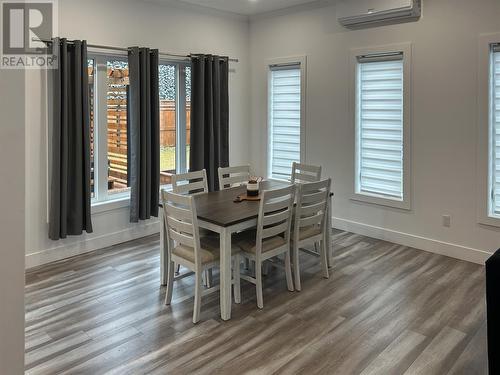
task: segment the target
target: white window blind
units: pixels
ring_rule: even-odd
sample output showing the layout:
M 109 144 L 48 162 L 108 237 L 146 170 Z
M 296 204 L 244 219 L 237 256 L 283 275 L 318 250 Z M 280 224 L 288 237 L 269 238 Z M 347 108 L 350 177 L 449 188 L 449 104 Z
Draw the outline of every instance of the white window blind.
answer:
M 492 184 L 491 189 L 491 210 L 494 215 L 500 215 L 500 45 L 493 46 L 491 77 L 492 93 L 491 108 L 492 112 L 491 117 L 491 122 L 492 126 L 491 133 L 491 175 L 490 179 Z
M 358 57 L 356 106 L 357 116 L 357 192 L 363 194 L 375 195 L 397 200 L 403 200 L 403 105 L 404 101 L 403 88 L 403 57 L 402 53 Z
M 287 65 L 271 66 L 269 89 L 269 150 L 268 173 L 271 178 L 284 179 L 289 179 L 291 175 L 292 162 L 300 162 L 301 128 L 301 73 L 300 64 Z

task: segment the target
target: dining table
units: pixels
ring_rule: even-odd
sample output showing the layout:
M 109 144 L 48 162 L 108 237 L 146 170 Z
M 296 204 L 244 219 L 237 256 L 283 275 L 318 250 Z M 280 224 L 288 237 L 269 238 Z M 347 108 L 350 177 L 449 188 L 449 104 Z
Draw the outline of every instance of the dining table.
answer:
M 220 237 L 220 314 L 222 320 L 229 320 L 231 316 L 232 294 L 232 272 L 231 268 L 232 234 L 256 227 L 259 209 L 259 201 L 247 201 L 235 202 L 237 197 L 246 193 L 246 186 L 240 186 L 206 193 L 194 194 L 194 199 L 196 208 L 199 227 L 218 233 Z M 164 219 L 162 219 L 160 238 L 161 284 L 166 285 L 168 276 L 166 273 L 168 269 L 166 262 L 168 258 L 167 254 L 168 248 L 165 239 L 166 228 Z M 291 182 L 272 180 L 260 181 L 260 191 L 277 189 L 290 186 Z M 325 230 L 325 241 L 327 245 L 328 265 L 332 264 L 332 256 L 330 236 L 330 230 Z M 326 222 L 327 228 L 331 228 L 331 198 L 329 196 Z

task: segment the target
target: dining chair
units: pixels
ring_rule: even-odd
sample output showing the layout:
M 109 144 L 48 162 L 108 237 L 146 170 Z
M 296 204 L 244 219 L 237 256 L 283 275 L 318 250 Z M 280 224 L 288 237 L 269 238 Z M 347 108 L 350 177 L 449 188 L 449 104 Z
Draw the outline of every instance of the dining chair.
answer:
M 320 166 L 309 165 L 300 163 L 293 162 L 292 166 L 291 183 L 300 183 L 315 182 L 320 180 L 321 178 L 322 167 Z
M 208 186 L 206 170 L 204 168 L 203 170 L 190 172 L 186 173 L 176 174 L 172 175 L 172 188 L 174 193 L 179 194 L 191 194 L 208 193 Z
M 250 175 L 250 166 L 244 165 L 245 166 L 223 167 L 219 167 L 218 170 L 219 185 L 220 191 L 235 186 L 243 185 L 242 184 L 249 181 Z
M 196 208 L 193 196 L 170 193 L 163 190 L 162 195 L 167 246 L 167 286 L 165 304 L 170 305 L 172 300 L 173 284 L 176 279 L 174 273 L 174 264 L 180 264 L 187 268 L 195 274 L 195 291 L 193 317 L 193 323 L 197 323 L 200 317 L 201 297 L 212 292 L 219 290 L 219 286 L 214 287 L 201 291 L 203 271 L 220 265 L 220 243 L 217 237 L 200 237 Z M 239 256 L 237 247 L 233 253 L 233 290 L 235 302 L 241 303 Z
M 263 308 L 262 274 L 262 265 L 265 260 L 284 254 L 285 262 L 284 264 L 288 291 L 294 291 L 291 269 L 290 250 L 290 232 L 292 213 L 292 209 L 294 201 L 295 187 L 296 186 L 292 185 L 281 189 L 262 191 L 261 196 L 257 225 L 256 230 L 247 231 L 236 234 L 234 240 L 235 245 L 240 248 L 242 256 L 255 262 L 255 276 L 240 274 L 241 278 L 256 285 L 257 305 L 259 308 Z
M 299 250 L 307 245 L 320 243 L 320 253 L 321 265 L 324 277 L 328 278 L 327 245 L 325 239 L 325 233 L 327 229 L 327 206 L 330 193 L 331 183 L 331 178 L 316 182 L 300 184 L 297 186 L 296 203 L 294 215 L 293 231 L 291 238 L 292 255 L 293 259 L 294 284 L 297 291 L 301 290 Z
M 208 184 L 206 170 L 202 170 L 172 175 L 172 191 L 177 194 L 193 194 L 208 193 Z M 205 274 L 205 284 L 207 287 L 211 287 L 212 281 L 212 274 L 211 270 L 207 270 Z M 212 236 L 216 236 L 216 234 L 200 227 L 200 237 Z M 180 264 L 176 264 L 176 274 L 180 274 Z

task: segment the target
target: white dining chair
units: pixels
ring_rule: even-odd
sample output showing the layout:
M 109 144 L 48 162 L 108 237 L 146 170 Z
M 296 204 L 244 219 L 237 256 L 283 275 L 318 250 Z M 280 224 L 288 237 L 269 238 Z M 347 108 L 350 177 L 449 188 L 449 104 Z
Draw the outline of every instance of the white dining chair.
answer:
M 174 275 L 174 264 L 180 264 L 195 273 L 195 291 L 193 317 L 193 323 L 197 323 L 200 317 L 201 301 L 202 296 L 219 290 L 219 285 L 202 291 L 202 272 L 220 265 L 220 244 L 218 239 L 214 237 L 208 237 L 200 238 L 196 209 L 193 196 L 170 193 L 163 190 L 162 194 L 167 246 L 167 287 L 165 304 L 170 305 L 172 300 L 173 284 L 176 279 Z M 241 303 L 239 256 L 237 247 L 233 253 L 233 290 L 235 302 Z
M 327 206 L 330 193 L 331 179 L 327 179 L 317 182 L 300 184 L 297 186 L 296 203 L 294 217 L 293 230 L 291 240 L 295 290 L 301 291 L 299 249 L 310 244 L 320 244 L 320 253 L 321 265 L 324 278 L 329 278 L 327 256 L 327 245 L 325 239 L 325 233 L 327 229 Z
M 316 166 L 293 162 L 292 165 L 291 183 L 300 183 L 315 182 L 321 180 L 321 174 L 322 170 L 321 166 Z
M 190 172 L 186 173 L 176 174 L 172 175 L 172 189 L 174 193 L 179 194 L 189 194 L 208 193 L 208 184 L 206 171 L 204 168 L 203 170 Z
M 191 195 L 195 194 L 208 193 L 208 183 L 206 171 L 205 169 L 202 170 L 172 175 L 172 191 L 177 194 L 187 194 Z M 207 270 L 204 277 L 206 286 L 211 288 L 212 282 L 212 270 Z M 200 237 L 217 236 L 217 234 L 202 228 L 200 228 Z M 180 264 L 176 264 L 176 274 L 180 274 Z
M 248 231 L 236 234 L 234 240 L 235 245 L 240 248 L 242 256 L 255 262 L 255 276 L 240 274 L 241 278 L 256 285 L 257 305 L 259 308 L 263 308 L 262 272 L 262 265 L 264 261 L 277 256 L 284 255 L 285 260 L 284 264 L 288 290 L 294 291 L 291 269 L 290 250 L 290 231 L 295 190 L 295 186 L 292 185 L 281 189 L 262 191 L 261 196 L 257 226 L 256 230 Z
M 250 177 L 250 166 L 246 165 L 241 166 L 227 167 L 219 167 L 218 170 L 219 186 L 220 190 L 228 189 L 235 186 L 239 186 L 249 181 Z

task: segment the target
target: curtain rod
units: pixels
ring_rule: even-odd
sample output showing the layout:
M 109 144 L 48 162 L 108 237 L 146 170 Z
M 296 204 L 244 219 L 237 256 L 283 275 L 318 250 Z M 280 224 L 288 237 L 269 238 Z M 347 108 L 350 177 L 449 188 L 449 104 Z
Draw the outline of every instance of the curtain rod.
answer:
M 88 47 L 93 48 L 111 50 L 128 52 L 130 48 L 101 45 L 91 44 L 87 44 Z M 159 55 L 176 57 L 187 58 L 195 57 L 196 55 L 189 54 L 189 55 L 176 54 L 172 53 L 163 52 L 159 52 Z M 36 41 L 41 42 L 48 44 L 54 42 L 51 40 L 34 38 L 33 36 L 32 41 Z M 235 58 L 229 58 L 227 59 L 231 62 L 239 62 L 239 59 Z M 74 41 L 68 40 L 68 42 L 72 43 Z

